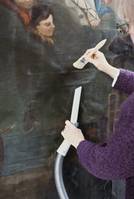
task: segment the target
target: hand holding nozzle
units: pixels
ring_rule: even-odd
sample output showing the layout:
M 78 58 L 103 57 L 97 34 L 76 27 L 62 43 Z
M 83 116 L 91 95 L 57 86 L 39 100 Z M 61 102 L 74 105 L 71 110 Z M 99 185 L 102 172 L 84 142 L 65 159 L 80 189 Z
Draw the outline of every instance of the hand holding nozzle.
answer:
M 77 122 L 78 115 L 79 109 L 80 100 L 81 96 L 82 87 L 81 86 L 75 89 L 75 91 L 73 101 L 71 116 L 71 120 L 70 118 L 71 123 L 75 125 L 76 127 L 78 123 Z M 68 142 L 70 141 L 65 139 L 58 149 L 57 150 L 58 153 L 63 156 L 67 156 L 66 155 L 72 143 Z
M 73 63 L 73 65 L 75 68 L 82 69 L 88 62 L 92 62 L 91 63 L 93 62 L 89 59 L 89 57 L 93 59 L 95 58 L 95 55 L 98 50 L 99 52 L 99 49 L 103 47 L 107 40 L 108 39 L 103 39 L 105 40 L 100 41 L 95 47 L 90 49 L 85 52 L 83 56 L 80 57 L 77 61 Z
M 81 130 L 74 125 L 69 121 L 67 120 L 65 123 L 65 127 L 63 131 L 61 133 L 65 140 L 69 143 L 76 148 L 77 148 L 80 142 L 85 140 L 84 136 Z

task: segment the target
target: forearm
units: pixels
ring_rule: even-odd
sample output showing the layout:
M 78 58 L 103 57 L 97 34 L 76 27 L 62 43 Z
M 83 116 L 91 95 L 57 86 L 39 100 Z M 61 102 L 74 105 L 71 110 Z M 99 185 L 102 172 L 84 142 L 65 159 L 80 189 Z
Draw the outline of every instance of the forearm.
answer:
M 121 70 L 109 64 L 108 64 L 104 66 L 103 66 L 101 71 L 105 73 L 110 76 L 110 77 L 114 79 L 114 77 L 115 79 L 117 75 L 119 72 Z
M 116 143 L 109 144 L 104 145 L 95 144 L 89 141 L 82 141 L 77 148 L 77 152 L 79 159 L 80 162 L 83 166 L 87 170 L 95 176 L 102 179 L 112 180 L 113 179 L 124 179 L 133 173 L 132 172 L 130 168 L 131 168 L 133 164 L 131 159 L 132 159 L 133 154 L 132 150 L 132 146 L 128 147 L 130 148 L 129 154 L 131 154 L 129 158 L 128 155 L 128 148 L 123 144 L 124 142 L 121 143 L 117 141 L 114 142 Z
M 120 69 L 122 68 L 119 69 L 107 63 L 103 63 L 105 64 L 100 65 L 99 70 L 107 74 L 112 78 L 114 79 L 113 85 L 112 85 L 114 88 L 119 90 L 128 94 L 132 94 L 130 93 L 134 92 L 134 71 L 130 71 L 125 69 Z

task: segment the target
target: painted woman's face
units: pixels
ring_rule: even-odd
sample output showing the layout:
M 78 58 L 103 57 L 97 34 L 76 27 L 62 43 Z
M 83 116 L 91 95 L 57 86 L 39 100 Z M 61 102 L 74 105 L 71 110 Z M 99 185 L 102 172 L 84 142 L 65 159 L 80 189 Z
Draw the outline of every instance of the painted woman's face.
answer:
M 35 3 L 35 0 L 14 0 L 17 5 L 24 7 L 28 9 L 32 7 Z
M 41 34 L 45 37 L 52 37 L 54 34 L 55 26 L 53 20 L 53 16 L 50 14 L 48 18 L 44 20 L 40 21 L 41 22 L 37 25 L 36 29 L 37 27 L 37 29 L 40 33 Z

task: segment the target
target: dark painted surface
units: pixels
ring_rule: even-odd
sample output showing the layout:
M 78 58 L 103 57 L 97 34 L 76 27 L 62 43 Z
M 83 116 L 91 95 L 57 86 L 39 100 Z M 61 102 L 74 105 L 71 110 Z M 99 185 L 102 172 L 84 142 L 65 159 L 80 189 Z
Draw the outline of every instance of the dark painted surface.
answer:
M 87 126 L 91 128 L 95 124 L 96 134 L 94 141 L 103 140 L 106 136 L 107 110 L 107 98 L 108 94 L 111 90 L 111 80 L 103 74 L 99 72 L 92 66 L 88 65 L 84 70 L 77 70 L 72 68 L 72 64 L 87 48 L 92 47 L 99 41 L 108 36 L 108 43 L 116 32 L 114 29 L 110 30 L 93 30 L 89 27 L 79 25 L 72 17 L 68 10 L 60 5 L 54 5 L 56 29 L 55 38 L 55 42 L 53 46 L 49 46 L 34 39 L 31 34 L 25 31 L 21 23 L 14 13 L 8 11 L 0 6 L 0 25 L 1 29 L 0 34 L 0 122 L 0 128 L 4 144 L 4 160 L 0 182 L 4 188 L 2 190 L 1 199 L 8 198 L 6 191 L 12 192 L 9 199 L 21 199 L 21 197 L 31 199 L 29 192 L 33 192 L 32 199 L 37 198 L 45 199 L 50 198 L 58 198 L 55 188 L 53 177 L 53 167 L 55 156 L 55 152 L 62 140 L 60 132 L 64 125 L 64 121 L 70 118 L 70 114 L 74 90 L 77 86 L 82 85 L 83 89 L 79 118 L 80 124 L 83 128 L 87 130 L 88 137 L 88 131 Z M 76 155 L 71 151 L 65 161 L 65 168 L 64 175 L 66 184 L 70 194 L 70 198 L 74 198 L 108 199 L 112 198 L 111 193 L 111 182 L 104 181 L 96 178 L 86 172 L 79 164 Z M 35 169 L 34 181 L 37 181 L 35 187 L 31 190 L 28 184 L 33 182 L 32 177 L 30 177 L 20 185 L 22 176 L 27 172 L 31 172 Z M 11 175 L 17 176 L 18 184 L 14 181 L 17 178 L 12 178 L 11 184 L 5 179 L 10 179 Z M 39 169 L 46 180 L 38 176 Z M 20 195 L 14 194 L 18 191 L 22 192 Z M 106 51 L 107 47 L 102 50 Z M 44 176 L 43 173 L 49 174 Z M 44 190 L 42 187 L 44 182 Z M 14 188 L 16 192 L 13 194 Z

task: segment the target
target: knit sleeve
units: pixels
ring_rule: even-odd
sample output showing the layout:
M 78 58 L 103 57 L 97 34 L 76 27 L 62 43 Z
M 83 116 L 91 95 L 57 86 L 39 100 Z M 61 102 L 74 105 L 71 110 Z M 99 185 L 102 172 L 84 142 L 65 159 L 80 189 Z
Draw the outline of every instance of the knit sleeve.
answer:
M 102 179 L 112 180 L 115 179 L 124 179 L 128 177 L 133 175 L 134 171 L 134 158 L 133 141 L 128 141 L 128 137 L 126 140 L 124 135 L 124 139 L 117 135 L 118 136 L 113 136 L 113 138 L 108 143 L 104 144 L 96 144 L 89 141 L 83 141 L 79 144 L 77 148 L 77 152 L 79 159 L 80 163 L 91 173 L 95 176 Z M 126 132 L 122 132 L 122 134 L 124 133 Z
M 119 90 L 128 94 L 132 94 L 130 93 L 134 92 L 134 72 L 128 70 L 122 69 L 120 69 L 120 73 L 116 82 L 114 86 L 114 88 Z

